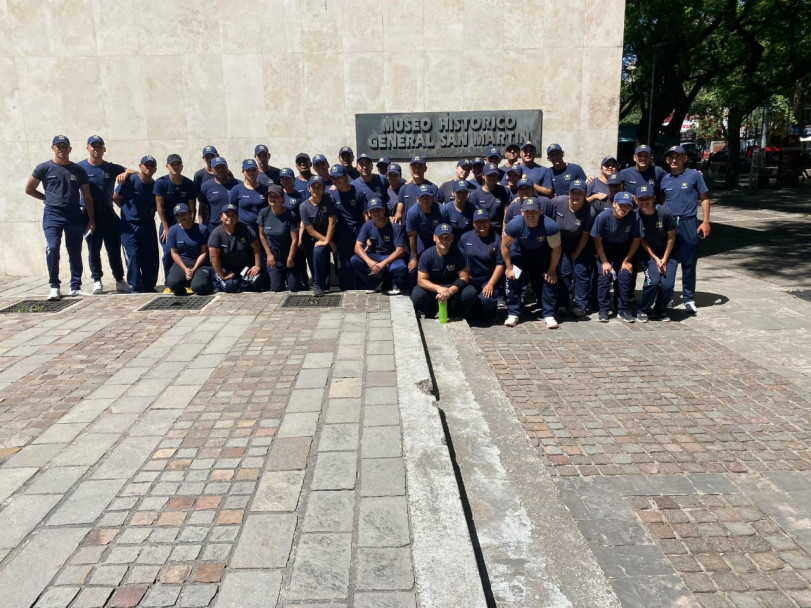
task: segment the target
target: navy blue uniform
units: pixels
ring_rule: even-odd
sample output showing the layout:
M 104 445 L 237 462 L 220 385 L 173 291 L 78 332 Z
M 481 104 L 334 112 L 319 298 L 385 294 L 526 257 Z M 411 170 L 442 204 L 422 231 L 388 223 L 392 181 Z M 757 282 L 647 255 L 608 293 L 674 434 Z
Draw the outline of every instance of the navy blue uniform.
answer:
M 565 169 L 559 170 L 552 168 L 550 169 L 552 188 L 555 196 L 559 196 L 568 194 L 569 185 L 573 181 L 579 179 L 585 182 L 588 178 L 580 165 L 573 163 L 568 163 Z
M 165 175 L 155 180 L 154 189 L 154 195 L 163 197 L 163 212 L 168 228 L 176 223 L 173 208 L 180 203 L 188 204 L 192 208 L 197 195 L 193 181 L 184 176 L 179 184 L 174 184 L 171 180 L 169 175 Z M 169 249 L 164 241 L 162 245 L 163 253 L 162 263 L 164 271 L 164 277 L 167 277 L 172 261 Z M 163 235 L 163 223 L 159 230 L 159 236 Z
M 406 230 L 409 235 L 416 231 L 417 243 L 417 251 L 411 254 L 421 255 L 423 251 L 433 246 L 433 238 L 434 232 L 437 226 L 444 221 L 439 205 L 434 202 L 429 213 L 425 214 L 419 205 L 413 205 L 406 216 Z
M 596 214 L 593 209 L 588 203 L 584 203 L 578 211 L 574 212 L 570 209 L 568 196 L 560 196 L 553 199 L 552 203 L 555 209 L 555 220 L 561 230 L 562 252 L 558 273 L 558 305 L 568 308 L 574 290 L 574 305 L 585 312 L 587 308 L 591 284 L 591 273 L 593 268 L 594 252 L 593 245 L 590 240 L 575 259 L 574 254 L 584 233 L 589 234 Z
M 444 222 L 449 224 L 452 227 L 454 236 L 454 242 L 458 242 L 460 236 L 466 232 L 472 229 L 472 221 L 473 215 L 476 209 L 470 202 L 466 202 L 464 209 L 461 211 L 457 209 L 452 199 L 451 201 L 441 206 L 440 211 Z
M 533 167 L 527 167 L 526 165 L 522 165 L 522 176 L 526 175 L 530 181 L 537 185 L 551 189 L 552 187 L 551 171 L 545 167 L 535 164 Z
M 423 184 L 417 184 L 410 182 L 403 185 L 400 189 L 398 195 L 398 202 L 403 204 L 402 218 L 406 218 L 409 211 L 412 207 L 417 205 L 417 197 L 420 190 L 420 186 L 424 184 L 432 188 L 434 195 L 434 199 L 437 204 L 440 204 L 438 189 L 433 183 L 427 180 L 424 180 Z
M 117 176 L 125 172 L 126 168 L 121 165 L 105 161 L 99 166 L 95 166 L 85 159 L 76 164 L 84 169 L 88 176 L 88 184 L 93 202 L 95 230 L 87 239 L 89 253 L 88 258 L 91 274 L 94 281 L 99 281 L 103 275 L 101 260 L 101 248 L 104 244 L 111 270 L 116 281 L 121 281 L 124 277 L 124 271 L 121 259 L 121 233 L 120 220 L 113 208 L 113 196 Z M 82 207 L 84 207 L 84 196 L 80 193 Z
M 589 203 L 596 213 L 598 213 L 605 209 L 612 207 L 610 188 L 608 184 L 602 182 L 599 178 L 595 178 L 587 187 L 586 196 L 588 198 L 598 193 L 602 193 L 606 195 L 606 199 L 595 199 Z
M 263 232 L 269 248 L 275 259 L 275 264 L 271 265 L 268 261 L 268 268 L 270 279 L 270 289 L 275 292 L 283 291 L 284 287 L 293 292 L 298 291 L 299 283 L 295 266 L 287 268 L 287 262 L 292 244 L 291 232 L 299 230 L 300 221 L 297 214 L 286 208 L 279 216 L 268 206 L 260 211 L 257 219 L 259 227 Z
M 476 309 L 475 316 L 491 320 L 497 315 L 498 297 L 503 295 L 503 279 L 495 286 L 491 297 L 485 297 L 481 292 L 482 288 L 490 281 L 497 266 L 505 266 L 501 251 L 501 234 L 491 227 L 490 234 L 483 239 L 475 230 L 470 230 L 461 235 L 458 241 L 458 247 L 464 256 L 469 269 L 472 285 L 476 288 L 478 297 L 478 305 L 473 305 Z
M 496 230 L 501 230 L 505 209 L 509 203 L 509 195 L 506 189 L 500 185 L 496 185 L 492 192 L 488 192 L 481 188 L 472 192 L 469 196 L 468 204 L 476 208 L 481 208 L 487 211 L 493 226 Z
M 242 279 L 241 273 L 245 267 L 253 267 L 255 263 L 255 258 L 252 245 L 256 240 L 256 234 L 252 228 L 238 220 L 233 234 L 230 236 L 222 224 L 216 227 L 211 233 L 208 239 L 208 249 L 218 249 L 220 262 L 224 275 L 234 273 L 234 277 L 223 280 L 214 273 L 213 280 L 218 290 L 230 293 L 241 291 L 261 291 L 265 285 L 265 278 L 261 273 L 253 283 Z
M 376 196 L 380 198 L 384 204 L 388 205 L 388 181 L 378 174 L 373 174 L 369 182 L 365 182 L 362 177 L 356 179 L 351 181 L 350 185 L 356 188 L 356 190 L 364 194 L 367 199 Z
M 615 218 L 612 209 L 606 209 L 596 217 L 590 235 L 595 238 L 601 238 L 606 260 L 611 264 L 618 282 L 617 296 L 619 313 L 629 312 L 629 304 L 633 294 L 634 285 L 633 280 L 633 273 L 622 268 L 622 264 L 628 253 L 634 239 L 641 238 L 639 219 L 635 212 L 630 212 L 621 219 Z M 602 271 L 602 262 L 598 255 L 596 259 L 598 299 L 600 311 L 608 313 L 610 305 L 610 288 L 614 278 L 610 275 L 605 275 Z
M 167 236 L 167 244 L 170 249 L 176 249 L 186 267 L 191 269 L 196 264 L 197 258 L 201 255 L 203 246 L 207 246 L 209 234 L 208 229 L 204 226 L 194 223 L 189 230 L 185 230 L 178 224 L 171 226 Z M 177 295 L 185 295 L 185 289 L 187 285 L 195 294 L 202 295 L 209 294 L 213 290 L 212 281 L 212 269 L 206 262 L 196 269 L 190 281 L 186 279 L 185 271 L 174 262 L 167 278 L 167 286 Z
M 214 179 L 203 181 L 198 198 L 206 207 L 205 221 L 210 233 L 221 222 L 220 218 L 223 207 L 229 203 L 229 192 L 240 182 L 233 178 L 229 178 L 224 185 Z
M 255 189 L 247 187 L 244 183 L 239 183 L 232 188 L 229 193 L 229 203 L 238 206 L 239 210 L 238 213 L 239 221 L 244 223 L 251 227 L 255 231 L 257 228 L 257 218 L 260 211 L 267 206 L 267 188 L 259 183 Z
M 646 251 L 642 251 L 640 258 L 643 271 L 645 277 L 640 302 L 639 311 L 648 314 L 663 315 L 673 295 L 678 262 L 674 250 L 667 261 L 665 274 L 660 273 L 654 259 Z M 647 243 L 659 259 L 663 257 L 666 250 L 668 238 L 668 232 L 676 230 L 675 216 L 665 207 L 657 206 L 653 215 L 646 215 L 640 210 L 636 211 L 641 224 L 643 240 Z
M 427 273 L 429 281 L 435 284 L 447 287 L 451 286 L 459 277 L 460 271 L 466 268 L 466 260 L 457 247 L 452 246 L 445 257 L 440 256 L 435 246 L 427 249 L 423 252 L 419 260 L 418 271 Z M 476 289 L 471 285 L 467 285 L 447 300 L 448 312 L 450 317 L 466 316 L 476 299 Z M 436 315 L 438 308 L 438 302 L 434 293 L 417 286 L 412 290 L 411 299 L 416 309 L 429 317 Z
M 154 220 L 155 209 L 154 183 L 144 183 L 137 174 L 130 176 L 115 189 L 121 200 L 121 239 L 126 266 L 126 279 L 132 292 L 152 292 L 157 282 L 159 269 L 158 238 Z
M 520 277 L 506 280 L 506 297 L 509 316 L 519 316 L 521 309 L 521 295 L 528 283 L 534 282 L 536 294 L 541 301 L 542 317 L 554 316 L 557 305 L 557 286 L 548 283 L 543 277 L 550 267 L 553 247 L 549 240 L 558 241 L 560 231 L 555 221 L 542 214 L 538 226 L 533 228 L 527 225 L 523 217 L 516 217 L 505 226 L 504 233 L 514 239 L 510 247 L 510 257 L 512 265 L 521 269 Z
M 509 204 L 504 213 L 503 225 L 505 226 L 512 220 L 517 217 L 522 217 L 521 215 L 522 199 L 515 199 Z M 543 196 L 533 196 L 539 203 L 541 207 L 541 212 L 543 216 L 553 219 L 555 214 L 551 199 Z
M 660 186 L 662 179 L 666 174 L 665 170 L 657 166 L 649 166 L 644 172 L 640 172 L 636 166 L 625 168 L 619 172 L 620 179 L 625 183 L 625 190 L 635 196 L 638 188 L 642 185 L 652 185 L 658 199 L 661 193 Z
M 378 262 L 385 260 L 399 247 L 406 248 L 406 235 L 402 226 L 388 221 L 382 228 L 378 228 L 373 220 L 369 220 L 361 228 L 356 240 L 365 246 L 367 256 Z M 350 258 L 350 264 L 355 273 L 357 282 L 363 289 L 375 289 L 390 274 L 395 285 L 402 291 L 407 291 L 409 287 L 408 271 L 406 263 L 402 257 L 392 261 L 379 275 L 369 275 L 369 268 L 364 260 L 356 254 Z
M 363 212 L 366 206 L 370 190 L 365 184 L 362 188 L 355 183 L 363 181 L 359 178 L 351 183 L 349 191 L 341 192 L 337 188 L 328 192 L 335 206 L 338 218 L 335 234 L 335 241 L 339 263 L 337 274 L 339 286 L 342 290 L 350 290 L 355 288 L 355 274 L 349 262 L 354 254 L 354 245 L 362 225 L 365 221 Z
M 319 233 L 326 236 L 328 231 L 329 218 L 337 216 L 337 211 L 332 199 L 328 196 L 324 195 L 318 205 L 313 205 L 310 199 L 303 201 L 299 207 L 299 212 L 303 228 L 305 232 L 302 238 L 302 242 L 313 279 L 314 284 L 318 285 L 325 291 L 329 289 L 330 267 L 330 257 L 332 250 L 329 245 L 315 245 L 316 241 L 306 230 L 306 226 L 311 226 Z

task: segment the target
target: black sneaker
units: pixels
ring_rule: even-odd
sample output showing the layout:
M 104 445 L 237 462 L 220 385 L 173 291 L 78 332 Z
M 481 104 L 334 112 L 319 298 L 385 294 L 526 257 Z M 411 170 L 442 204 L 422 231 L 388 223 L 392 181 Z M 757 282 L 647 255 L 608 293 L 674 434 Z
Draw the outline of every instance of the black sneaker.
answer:
M 598 315 L 598 321 L 601 322 L 605 323 L 609 322 L 609 316 L 608 311 L 601 310 Z
M 618 315 L 620 319 L 624 322 L 629 323 L 634 323 L 635 321 L 634 317 L 633 317 L 629 311 L 621 311 Z
M 313 295 L 315 297 L 320 297 L 324 296 L 324 291 L 320 286 L 316 285 L 314 285 L 312 289 Z
M 587 312 L 583 309 L 579 307 L 574 307 L 571 312 L 577 318 L 581 318 L 585 316 Z
M 641 322 L 642 323 L 647 323 L 648 321 L 648 316 L 646 313 L 642 312 L 637 312 L 637 316 L 636 317 L 637 321 Z

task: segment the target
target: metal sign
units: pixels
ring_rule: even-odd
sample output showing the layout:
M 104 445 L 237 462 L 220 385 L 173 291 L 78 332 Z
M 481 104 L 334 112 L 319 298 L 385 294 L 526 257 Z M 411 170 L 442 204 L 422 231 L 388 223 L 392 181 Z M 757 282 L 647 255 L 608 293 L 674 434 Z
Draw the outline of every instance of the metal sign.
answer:
M 442 112 L 383 114 L 356 114 L 356 140 L 359 153 L 366 153 L 373 157 L 387 157 L 393 160 L 407 160 L 414 156 L 424 156 L 429 159 L 457 159 L 463 157 L 486 156 L 488 147 L 498 147 L 503 152 L 504 148 L 513 143 L 519 144 L 530 139 L 539 147 L 542 137 L 543 112 L 539 110 L 506 110 L 500 111 Z

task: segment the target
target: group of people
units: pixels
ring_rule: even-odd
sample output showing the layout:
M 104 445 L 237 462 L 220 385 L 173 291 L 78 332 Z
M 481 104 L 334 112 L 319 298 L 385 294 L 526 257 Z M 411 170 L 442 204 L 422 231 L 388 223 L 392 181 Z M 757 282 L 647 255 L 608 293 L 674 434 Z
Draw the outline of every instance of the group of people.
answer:
M 212 145 L 202 149 L 203 166 L 189 180 L 180 155 L 168 155 L 165 176 L 154 179 L 159 161 L 147 154 L 134 170 L 105 160 L 105 140 L 96 134 L 87 139 L 88 158 L 77 163 L 70 162 L 71 142 L 61 134 L 52 140 L 53 159 L 37 166 L 26 184 L 26 193 L 45 202 L 43 219 L 51 299 L 60 299 L 59 249 L 63 233 L 70 262 L 70 295 L 85 295 L 82 291 L 82 237 L 87 241 L 94 294 L 103 293 L 101 247 L 105 247 L 118 292 L 155 292 L 162 266 L 165 291 L 175 294 L 274 290 L 309 290 L 319 297 L 330 289 L 333 273 L 339 288 L 409 294 L 417 310 L 431 317 L 445 301 L 451 315 L 492 322 L 501 306 L 507 307 L 506 326 L 516 326 L 523 308 L 536 297 L 546 326 L 553 329 L 562 315 L 581 317 L 597 311 L 599 321 L 609 321 L 613 285 L 617 316 L 624 321 L 668 320 L 667 309 L 673 294 L 677 265 L 682 264 L 684 309 L 695 314 L 695 272 L 699 239 L 709 235 L 709 194 L 700 172 L 686 168 L 686 153 L 677 145 L 666 152 L 669 171 L 653 166 L 650 147 L 641 144 L 634 152 L 634 166 L 619 171 L 615 157 L 603 158 L 598 176 L 589 178 L 580 166 L 566 161 L 562 147 L 552 143 L 546 150 L 550 168 L 536 163 L 537 148 L 531 140 L 504 149 L 489 148 L 485 157 L 458 160 L 455 177 L 437 186 L 426 178 L 426 158 L 414 155 L 408 166 L 410 179 L 405 179 L 400 164 L 362 154 L 356 160 L 350 147 L 339 149 L 339 162 L 330 166 L 325 155 L 300 153 L 295 158 L 296 169 L 271 167 L 268 146 L 256 145 L 253 158 L 242 160 L 240 181 Z M 630 308 L 638 270 L 645 274 L 636 318 Z

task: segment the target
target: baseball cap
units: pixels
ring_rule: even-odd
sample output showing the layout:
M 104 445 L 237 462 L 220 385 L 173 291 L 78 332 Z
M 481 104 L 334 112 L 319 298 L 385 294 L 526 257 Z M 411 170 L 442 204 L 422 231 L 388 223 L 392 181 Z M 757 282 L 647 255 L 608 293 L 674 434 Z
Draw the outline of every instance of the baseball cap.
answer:
M 453 234 L 453 231 L 450 225 L 446 223 L 440 223 L 436 228 L 434 232 L 435 236 L 439 236 L 447 234 Z
M 54 137 L 52 141 L 52 145 L 63 144 L 70 146 L 70 141 L 66 136 L 62 135 L 58 135 Z
M 399 164 L 397 163 L 392 163 L 388 166 L 387 173 L 387 174 L 394 173 L 401 175 L 401 168 Z
M 505 147 L 505 151 L 510 149 L 513 148 L 519 148 L 519 145 L 516 143 L 511 143 Z
M 312 157 L 312 164 L 314 165 L 319 163 L 323 163 L 328 164 L 328 162 L 326 156 L 322 154 L 317 154 Z
M 667 156 L 671 154 L 686 154 L 686 153 L 685 149 L 681 146 L 680 145 L 676 145 L 671 147 L 667 150 L 666 155 Z
M 571 182 L 569 186 L 568 191 L 570 192 L 574 190 L 579 190 L 585 193 L 586 189 L 586 185 L 585 181 L 580 179 L 576 179 Z
M 292 168 L 286 167 L 287 168 L 282 168 L 280 171 L 280 178 L 293 178 L 296 176 L 295 175 Z
M 189 206 L 185 203 L 179 203 L 174 206 L 173 211 L 174 214 L 177 215 L 181 213 L 186 213 L 190 212 L 190 210 Z
M 426 165 L 426 162 L 424 157 L 420 156 L 415 156 L 411 159 L 410 163 L 411 165 L 415 164 L 419 164 Z
M 607 178 L 608 185 L 617 185 L 617 186 L 621 185 L 623 181 L 618 173 L 614 173 Z
M 254 159 L 244 159 L 242 163 L 242 169 L 243 171 L 251 169 L 258 169 L 258 165 Z
M 524 150 L 525 148 L 530 147 L 537 149 L 537 146 L 530 140 L 528 140 L 521 144 L 520 149 L 520 150 Z
M 389 158 L 385 157 L 380 157 L 382 158 L 379 158 L 376 164 L 377 166 L 384 165 L 389 166 L 390 162 Z
M 489 220 L 491 219 L 488 212 L 482 208 L 477 208 L 474 212 L 472 220 L 473 222 L 481 220 Z
M 229 211 L 232 211 L 238 214 L 239 210 L 238 211 L 238 206 L 231 203 L 227 203 L 229 204 L 224 205 L 221 212 L 222 213 Z
M 637 199 L 646 198 L 651 198 L 655 197 L 655 192 L 653 187 L 649 184 L 645 184 L 638 187 L 636 193 Z
M 227 160 L 222 157 L 217 157 L 211 160 L 211 167 L 213 168 L 222 165 L 227 165 Z
M 522 211 L 540 211 L 540 206 L 539 202 L 536 198 L 532 197 L 528 197 L 523 201 L 522 206 Z
M 339 156 L 346 154 L 353 155 L 354 157 L 354 154 L 352 148 L 348 146 L 345 146 L 340 148 L 339 152 Z
M 617 193 L 614 197 L 614 201 L 618 204 L 624 204 L 633 205 L 633 200 L 631 194 L 628 192 L 622 191 Z
M 472 162 L 468 159 L 460 159 L 457 163 L 457 167 L 467 166 L 470 167 Z
M 213 155 L 216 156 L 219 154 L 214 146 L 205 146 L 202 151 L 202 156 L 204 157 L 209 155 Z
M 613 161 L 616 165 L 617 161 L 616 157 L 611 156 L 607 156 L 603 158 L 601 162 L 601 166 L 606 166 L 607 164 L 608 163 Z
M 493 163 L 488 163 L 484 166 L 483 173 L 485 175 L 498 174 L 499 172 L 497 165 Z
M 140 160 L 139 165 L 141 165 L 151 163 L 157 164 L 156 160 L 153 156 L 149 155 L 144 155 Z
M 296 155 L 295 160 L 297 164 L 300 159 L 305 159 L 309 161 L 310 157 L 307 153 L 301 152 Z
M 373 209 L 384 209 L 385 207 L 382 200 L 378 196 L 373 196 L 368 199 L 367 203 L 366 210 L 369 211 Z
M 266 145 L 260 144 L 255 146 L 254 153 L 256 155 L 260 153 L 267 152 L 269 151 Z
M 505 168 L 505 174 L 508 173 L 516 173 L 520 176 L 523 175 L 523 170 L 521 165 L 515 164 Z
M 423 196 L 434 196 L 435 192 L 435 188 L 431 185 L 427 184 L 421 184 L 416 195 L 417 199 Z
M 487 157 L 494 156 L 501 156 L 501 152 L 499 148 L 497 147 L 489 147 L 487 151 Z
M 485 164 L 485 160 L 481 157 L 475 157 L 470 161 L 471 166 L 476 165 L 483 165 Z
M 471 188 L 469 184 L 466 180 L 454 180 L 452 191 L 454 192 L 463 191 L 461 190 L 467 191 Z
M 176 162 L 182 163 L 183 162 L 181 156 L 178 154 L 170 154 L 167 158 L 166 164 L 172 164 Z
M 283 190 L 280 185 L 274 184 L 272 184 L 268 186 L 268 195 L 271 194 L 275 194 L 281 196 L 283 195 Z
M 525 187 L 534 188 L 534 184 L 527 174 L 522 176 L 517 183 L 517 188 Z
M 87 145 L 90 145 L 94 143 L 101 143 L 103 146 L 105 142 L 102 137 L 98 135 L 91 135 L 87 140 Z
M 338 177 L 342 177 L 346 175 L 346 170 L 343 165 L 336 164 L 329 168 L 329 173 L 330 177 L 336 178 Z
M 548 146 L 546 151 L 547 155 L 554 151 L 562 151 L 562 147 L 558 144 L 557 143 L 553 143 Z
M 634 152 L 635 155 L 644 152 L 651 154 L 651 147 L 645 144 L 640 144 L 642 145 L 637 146 Z
M 312 177 L 311 177 L 308 182 L 308 187 L 313 185 L 315 184 L 319 184 L 324 185 L 324 181 L 322 177 L 317 175 Z
M 368 154 L 364 153 L 361 153 L 357 158 L 357 162 L 359 162 L 362 160 L 368 160 L 370 163 L 374 161 L 373 160 Z

